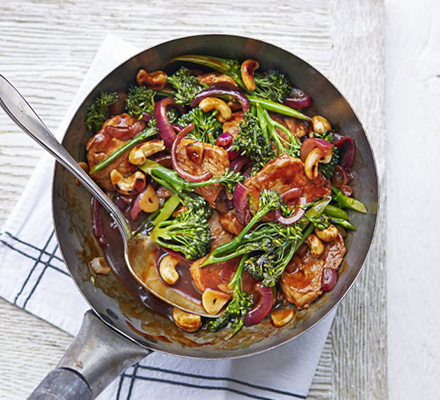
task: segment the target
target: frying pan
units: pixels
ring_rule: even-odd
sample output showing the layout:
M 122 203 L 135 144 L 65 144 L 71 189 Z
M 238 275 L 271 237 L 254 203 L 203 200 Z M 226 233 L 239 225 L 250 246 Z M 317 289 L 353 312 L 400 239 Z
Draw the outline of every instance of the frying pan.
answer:
M 314 101 L 312 112 L 327 116 L 337 131 L 355 138 L 357 146 L 353 185 L 357 197 L 365 203 L 369 211 L 368 215 L 354 214 L 350 218 L 359 229 L 346 239 L 347 251 L 335 289 L 325 294 L 308 309 L 297 313 L 293 322 L 281 328 L 274 328 L 267 320 L 258 325 L 244 329 L 228 341 L 223 340 L 227 332 L 212 333 L 205 331 L 189 334 L 180 331 L 167 317 L 147 309 L 129 295 L 122 284 L 112 275 L 92 277 L 88 262 L 94 257 L 102 255 L 102 251 L 93 236 L 89 192 L 75 184 L 72 175 L 60 165 L 56 164 L 53 185 L 53 217 L 60 248 L 68 269 L 78 288 L 92 309 L 86 313 L 79 333 L 55 370 L 50 373 L 31 395 L 31 400 L 54 399 L 93 399 L 113 380 L 128 367 L 156 350 L 180 356 L 213 359 L 243 357 L 274 348 L 301 335 L 325 317 L 341 300 L 353 284 L 361 269 L 373 238 L 378 208 L 378 184 L 376 166 L 372 150 L 363 127 L 350 106 L 341 94 L 324 76 L 303 60 L 276 46 L 255 39 L 226 35 L 202 35 L 182 38 L 170 41 L 141 52 L 118 67 L 97 85 L 78 109 L 67 130 L 62 144 L 77 161 L 85 160 L 84 148 L 90 136 L 85 127 L 86 110 L 100 91 L 124 91 L 132 84 L 139 69 L 144 68 L 148 71 L 160 70 L 167 60 L 182 54 L 207 54 L 221 57 L 241 59 L 253 58 L 259 61 L 262 70 L 276 68 L 286 74 L 295 85 L 310 94 Z

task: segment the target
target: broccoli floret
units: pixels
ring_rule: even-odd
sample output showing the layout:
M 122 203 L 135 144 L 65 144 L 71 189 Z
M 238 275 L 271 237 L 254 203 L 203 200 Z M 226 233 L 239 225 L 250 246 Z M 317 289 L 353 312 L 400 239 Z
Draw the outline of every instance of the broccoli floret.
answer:
M 256 88 L 253 93 L 260 97 L 274 101 L 282 102 L 290 93 L 292 89 L 291 84 L 288 78 L 283 74 L 278 71 L 274 70 L 270 70 L 265 74 L 255 73 L 254 80 L 256 84 Z
M 193 213 L 190 209 L 182 212 L 174 219 L 168 220 L 157 224 L 150 234 L 152 240 L 159 245 L 184 254 L 185 258 L 192 260 L 200 258 L 208 254 L 211 248 L 211 242 L 210 227 L 206 219 L 198 213 Z
M 198 80 L 196 76 L 192 75 L 188 69 L 182 66 L 177 72 L 167 78 L 167 82 L 171 84 L 176 90 L 174 97 L 177 104 L 190 105 L 194 99 L 197 94 L 207 86 L 201 84 Z
M 105 121 L 109 115 L 109 107 L 113 104 L 117 102 L 118 96 L 117 92 L 101 92 L 89 108 L 87 114 L 86 123 L 87 129 L 95 133 L 100 129 Z
M 251 252 L 245 264 L 245 269 L 257 280 L 262 280 L 264 286 L 274 286 L 283 273 L 287 265 L 293 256 L 298 242 L 301 238 L 302 229 L 300 224 L 286 225 L 278 223 L 269 223 L 258 226 L 248 237 L 243 245 L 247 247 Z
M 235 139 L 233 148 L 242 155 L 248 156 L 254 163 L 253 172 L 257 172 L 267 164 L 271 160 L 275 158 L 276 154 L 267 134 L 263 130 L 260 125 L 258 118 L 250 113 L 246 113 L 244 120 L 240 124 L 240 134 Z
M 221 123 L 217 121 L 213 113 L 207 113 L 203 112 L 201 108 L 194 108 L 189 112 L 183 115 L 179 118 L 178 123 L 181 126 L 185 126 L 193 122 L 195 128 L 186 136 L 195 140 L 204 142 L 214 144 L 216 138 L 221 131 L 222 127 Z
M 126 100 L 126 107 L 127 113 L 133 117 L 138 117 L 145 113 L 153 114 L 155 103 L 154 96 L 155 98 L 155 92 L 152 90 L 144 86 L 131 86 L 129 89 Z

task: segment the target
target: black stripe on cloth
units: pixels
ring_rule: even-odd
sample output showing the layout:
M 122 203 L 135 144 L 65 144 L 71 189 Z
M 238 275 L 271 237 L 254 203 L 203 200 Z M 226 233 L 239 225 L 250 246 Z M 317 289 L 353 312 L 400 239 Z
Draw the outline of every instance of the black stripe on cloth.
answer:
M 227 387 L 219 386 L 210 386 L 193 384 L 185 382 L 169 380 L 165 379 L 148 377 L 141 376 L 137 376 L 134 378 L 146 381 L 161 383 L 198 389 L 209 390 L 221 391 L 225 391 L 237 394 L 242 396 L 259 400 L 276 400 L 275 398 L 271 398 L 259 396 L 248 393 L 231 388 Z M 132 375 L 124 374 L 125 377 L 130 377 Z M 130 397 L 127 397 L 127 400 L 130 400 Z
M 139 367 L 139 364 L 135 364 L 133 368 L 133 373 L 131 378 L 130 383 L 128 390 L 127 399 L 130 399 L 131 397 L 135 381 L 137 378 L 137 371 Z
M 20 296 L 23 292 L 38 265 L 42 262 L 41 258 L 46 250 L 54 234 L 54 231 L 52 231 L 49 236 L 49 237 L 44 246 L 42 249 L 39 249 L 39 253 L 38 257 L 35 261 L 34 265 L 31 268 L 20 290 L 17 294 L 14 301 L 14 304 L 17 304 L 18 300 Z M 22 307 L 25 308 L 25 305 Z
M 126 377 L 125 374 L 122 374 L 119 379 L 118 388 L 116 396 L 116 400 L 120 400 L 121 398 L 122 389 L 125 377 Z
M 23 309 L 24 307 L 25 309 L 28 302 L 34 293 L 40 282 L 47 269 L 51 266 L 50 262 L 52 261 L 53 256 L 57 250 L 58 248 L 58 243 L 54 248 L 51 255 L 48 260 L 49 261 L 42 263 L 45 265 L 42 271 L 39 276 L 30 292 L 23 305 Z
M 7 231 L 3 232 L 3 233 L 7 235 L 11 238 L 18 242 L 31 248 L 40 252 L 43 251 L 43 254 L 48 255 L 50 255 L 50 253 L 45 251 L 30 243 L 26 242 Z M 64 260 L 60 257 L 56 255 L 55 254 L 54 259 L 55 259 L 63 263 L 64 263 Z
M 306 399 L 307 396 L 298 394 L 292 392 L 288 392 L 284 391 L 274 388 L 267 387 L 254 384 L 232 378 L 226 377 L 221 377 L 202 375 L 188 373 L 171 370 L 154 367 L 138 365 L 141 369 L 172 374 L 199 379 L 207 380 L 222 381 L 226 381 L 248 386 L 252 388 L 289 396 L 295 398 Z

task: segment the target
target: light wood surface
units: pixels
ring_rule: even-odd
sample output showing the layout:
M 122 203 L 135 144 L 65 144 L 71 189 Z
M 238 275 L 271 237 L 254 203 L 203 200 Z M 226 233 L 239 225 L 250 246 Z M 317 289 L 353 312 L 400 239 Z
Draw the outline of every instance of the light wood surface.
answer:
M 231 33 L 255 37 L 278 45 L 300 56 L 326 74 L 347 97 L 369 131 L 378 160 L 385 165 L 385 143 L 383 105 L 384 81 L 383 45 L 383 0 L 355 2 L 349 0 L 275 1 L 247 1 L 235 2 L 208 0 L 203 2 L 159 1 L 89 1 L 83 0 L 30 2 L 15 0 L 3 0 L 0 4 L 0 72 L 10 79 L 27 98 L 49 127 L 55 130 L 67 109 L 102 39 L 110 32 L 142 48 L 176 37 L 200 33 Z M 385 254 L 385 227 L 382 213 L 376 240 L 363 273 L 340 307 L 324 351 L 309 395 L 310 399 L 387 399 Z M 71 339 L 67 334 L 0 300 L 0 398 L 12 400 L 25 398 L 46 372 L 55 366 Z M 0 224 L 4 223 L 42 152 L 11 123 L 4 114 L 0 112 Z

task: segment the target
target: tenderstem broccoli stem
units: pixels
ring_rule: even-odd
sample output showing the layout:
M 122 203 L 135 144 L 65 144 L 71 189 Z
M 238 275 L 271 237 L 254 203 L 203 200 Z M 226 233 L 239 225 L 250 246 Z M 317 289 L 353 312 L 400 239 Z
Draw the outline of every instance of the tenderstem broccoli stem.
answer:
M 216 248 L 212 255 L 214 256 L 218 256 L 232 251 L 240 244 L 244 237 L 256 223 L 264 217 L 268 211 L 264 206 L 258 210 L 246 226 L 240 233 L 239 235 L 235 237 L 232 241 L 226 243 Z M 207 265 L 206 263 L 209 259 L 202 264 Z
M 157 130 L 155 129 L 147 128 L 132 139 L 126 143 L 118 149 L 108 157 L 96 165 L 91 169 L 90 174 L 92 174 L 101 170 L 106 167 L 115 160 L 123 154 L 124 152 L 145 140 L 148 138 L 157 134 Z
M 307 116 L 296 110 L 279 103 L 269 100 L 259 98 L 255 96 L 248 95 L 247 97 L 250 101 L 251 105 L 255 106 L 258 104 L 264 109 L 299 119 L 311 121 L 311 118 Z
M 155 218 L 154 223 L 155 226 L 164 221 L 168 219 L 173 213 L 177 207 L 180 203 L 180 201 L 179 197 L 175 194 L 174 194 L 166 200 L 157 217 Z

